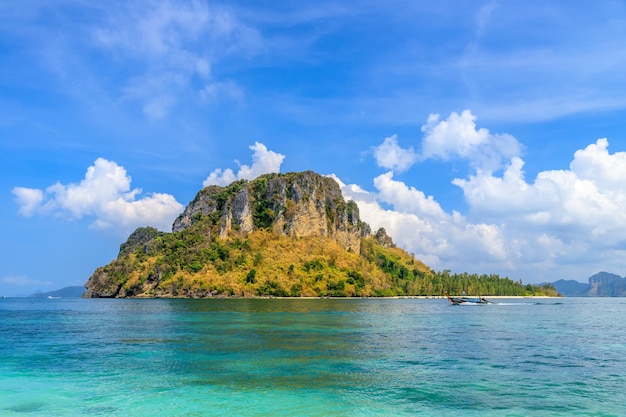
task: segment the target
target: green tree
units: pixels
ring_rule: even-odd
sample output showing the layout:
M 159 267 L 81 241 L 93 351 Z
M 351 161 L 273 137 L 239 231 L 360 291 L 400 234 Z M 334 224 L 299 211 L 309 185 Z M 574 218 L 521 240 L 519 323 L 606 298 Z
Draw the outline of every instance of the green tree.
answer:
M 251 269 L 246 276 L 246 280 L 245 278 L 246 283 L 251 284 L 256 283 L 256 275 L 257 271 L 255 269 Z

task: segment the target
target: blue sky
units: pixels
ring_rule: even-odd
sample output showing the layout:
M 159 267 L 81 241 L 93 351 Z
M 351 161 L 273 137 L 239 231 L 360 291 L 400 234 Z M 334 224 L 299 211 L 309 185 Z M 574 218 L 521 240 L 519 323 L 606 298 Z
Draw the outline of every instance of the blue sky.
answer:
M 436 270 L 500 274 L 529 284 L 566 278 L 582 281 L 601 270 L 625 275 L 626 226 L 626 5 L 620 1 L 576 2 L 439 1 L 269 2 L 154 1 L 110 2 L 24 0 L 0 3 L 0 228 L 0 295 L 11 296 L 84 284 L 95 268 L 115 259 L 120 244 L 135 227 L 152 225 L 168 231 L 174 219 L 205 184 L 221 184 L 266 173 L 311 170 L 337 178 L 346 197 L 358 202 L 362 218 L 375 228 L 385 227 L 396 243 Z

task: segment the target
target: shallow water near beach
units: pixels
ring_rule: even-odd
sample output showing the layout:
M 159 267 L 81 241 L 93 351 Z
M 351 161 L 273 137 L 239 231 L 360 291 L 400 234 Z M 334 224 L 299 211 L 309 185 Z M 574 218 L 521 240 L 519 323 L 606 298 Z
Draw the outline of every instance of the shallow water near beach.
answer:
M 494 299 L 494 305 L 452 306 L 444 299 L 208 299 L 204 300 L 60 299 L 0 299 L 0 416 L 442 416 L 522 416 L 535 415 L 626 416 L 626 298 L 566 298 L 562 299 Z

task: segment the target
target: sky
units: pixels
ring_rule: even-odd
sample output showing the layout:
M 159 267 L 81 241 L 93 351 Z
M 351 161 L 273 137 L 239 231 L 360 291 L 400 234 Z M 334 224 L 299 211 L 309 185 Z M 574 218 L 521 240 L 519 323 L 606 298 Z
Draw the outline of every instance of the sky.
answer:
M 526 284 L 572 279 L 583 282 L 600 270 L 626 276 L 626 4 L 622 1 L 549 0 L 540 2 L 484 1 L 255 1 L 145 1 L 27 0 L 0 4 L 0 295 L 17 296 L 84 284 L 96 268 L 112 261 L 129 234 L 137 227 L 152 226 L 168 232 L 175 218 L 202 187 L 273 172 L 313 171 L 336 178 L 346 199 L 357 201 L 362 219 L 375 230 L 383 226 L 397 244 L 437 271 L 498 274 Z

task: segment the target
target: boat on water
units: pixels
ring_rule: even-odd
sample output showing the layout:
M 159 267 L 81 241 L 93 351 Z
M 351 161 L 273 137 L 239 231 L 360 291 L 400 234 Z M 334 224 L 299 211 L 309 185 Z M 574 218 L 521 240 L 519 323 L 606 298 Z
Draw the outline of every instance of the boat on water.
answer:
M 490 304 L 492 303 L 481 296 L 475 297 L 451 297 L 447 291 L 444 293 L 452 305 L 471 304 Z

